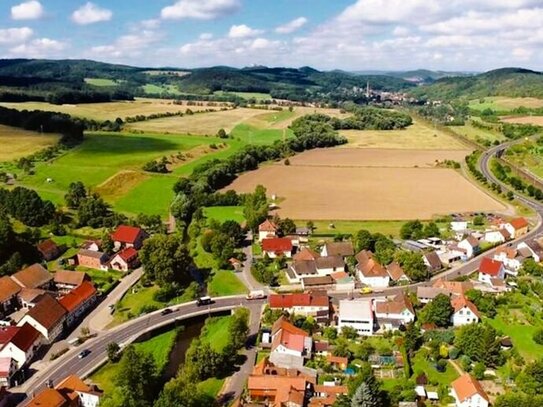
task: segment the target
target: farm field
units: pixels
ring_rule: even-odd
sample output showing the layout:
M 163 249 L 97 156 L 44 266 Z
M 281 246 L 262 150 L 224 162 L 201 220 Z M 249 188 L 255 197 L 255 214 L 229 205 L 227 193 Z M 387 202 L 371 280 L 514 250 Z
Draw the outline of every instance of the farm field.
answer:
M 291 166 L 301 166 L 305 167 L 309 166 L 326 167 L 380 167 L 384 168 L 388 167 L 393 168 L 404 167 L 409 168 L 415 167 L 432 168 L 436 166 L 436 161 L 442 161 L 446 159 L 453 160 L 460 162 L 464 161 L 465 156 L 469 154 L 470 150 L 412 150 L 408 152 L 396 149 L 368 149 L 338 148 L 336 149 L 317 149 L 304 152 L 289 159 Z
M 166 93 L 176 95 L 180 95 L 181 93 L 177 87 L 173 85 L 163 85 L 161 86 L 153 84 L 147 84 L 142 86 L 143 91 L 147 94 L 159 94 Z
M 219 107 L 208 107 L 205 101 L 202 106 L 192 105 L 188 106 L 185 101 L 183 105 L 173 104 L 172 100 L 138 98 L 134 101 L 122 101 L 102 103 L 94 103 L 71 105 L 57 105 L 44 102 L 23 102 L 17 103 L 1 102 L 0 106 L 21 110 L 38 110 L 51 111 L 68 114 L 77 117 L 92 119 L 101 121 L 110 120 L 114 120 L 119 117 L 123 119 L 129 117 L 140 115 L 150 115 L 156 113 L 176 112 L 180 111 L 184 112 L 189 108 L 193 111 L 204 110 L 210 108 L 219 109 Z
M 15 160 L 36 152 L 42 149 L 56 144 L 60 138 L 60 135 L 48 134 L 42 134 L 17 128 L 1 125 L 0 126 L 0 162 Z
M 539 126 L 543 126 L 543 116 L 521 116 L 517 117 L 506 117 L 501 119 L 501 121 L 506 123 L 523 124 L 530 124 Z
M 111 79 L 101 78 L 86 78 L 84 79 L 85 83 L 95 86 L 102 87 L 107 87 L 118 86 L 119 82 L 116 81 Z
M 250 99 L 254 99 L 258 101 L 265 100 L 270 100 L 272 99 L 270 94 L 268 93 L 254 92 L 231 92 L 219 91 L 215 91 L 213 95 L 222 96 L 235 95 L 247 100 Z
M 442 149 L 465 150 L 467 147 L 452 136 L 436 128 L 421 120 L 414 120 L 413 124 L 405 129 L 399 130 L 343 130 L 339 132 L 349 140 L 348 147 L 367 148 L 385 148 L 408 149 Z
M 502 141 L 506 139 L 504 135 L 501 132 L 478 128 L 472 125 L 471 121 L 467 121 L 465 125 L 461 126 L 451 126 L 450 130 L 467 138 L 475 142 L 479 143 L 482 141 L 489 142 L 491 143 L 497 140 Z
M 482 111 L 486 109 L 490 109 L 500 111 L 509 111 L 518 107 L 535 108 L 543 107 L 543 100 L 529 97 L 522 98 L 522 97 L 517 98 L 497 96 L 495 97 L 485 97 L 483 103 L 478 99 L 470 101 L 469 106 L 472 109 Z
M 269 165 L 239 177 L 227 189 L 233 189 L 239 192 L 251 192 L 259 184 L 265 185 L 269 193 L 285 199 L 281 203 L 278 212 L 280 216 L 295 219 L 330 220 L 381 220 L 430 219 L 436 215 L 448 214 L 452 212 L 485 211 L 503 210 L 504 206 L 490 197 L 455 171 L 450 169 L 391 168 L 329 167 Z

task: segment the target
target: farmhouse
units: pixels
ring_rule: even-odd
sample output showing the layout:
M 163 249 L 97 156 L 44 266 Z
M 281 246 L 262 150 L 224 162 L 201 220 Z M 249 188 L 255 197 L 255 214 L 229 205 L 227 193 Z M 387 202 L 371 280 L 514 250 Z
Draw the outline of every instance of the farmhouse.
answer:
M 533 258 L 537 263 L 543 261 L 543 248 L 540 244 L 538 240 L 533 239 L 522 242 L 517 245 L 517 249 L 522 252 L 525 251 L 528 256 Z
M 298 294 L 273 294 L 269 296 L 268 302 L 271 309 L 278 309 L 286 311 L 292 314 L 314 317 L 317 322 L 322 323 L 327 323 L 329 320 L 329 315 L 330 311 L 329 306 L 329 299 L 327 293 L 319 290 L 315 292 Z
M 133 247 L 127 247 L 114 255 L 110 261 L 109 265 L 112 269 L 125 272 L 137 268 L 140 264 L 137 250 Z
M 53 276 L 41 265 L 36 263 L 18 272 L 11 276 L 12 279 L 23 288 L 35 288 L 50 289 L 52 285 Z
M 43 337 L 36 329 L 26 322 L 23 326 L 12 326 L 0 328 L 0 358 L 10 358 L 14 360 L 17 370 L 29 364 L 30 362 L 41 345 Z
M 439 257 L 439 256 L 436 251 L 432 251 L 423 254 L 423 261 L 426 266 L 431 273 L 435 273 L 443 268 L 443 266 Z
M 491 283 L 491 279 L 504 279 L 505 275 L 505 269 L 504 265 L 501 261 L 495 260 L 489 257 L 484 257 L 481 261 L 479 268 L 479 275 L 478 280 L 484 283 L 489 284 Z
M 375 301 L 375 316 L 377 320 L 377 323 L 382 330 L 391 330 L 398 329 L 401 325 L 405 325 L 415 320 L 415 311 L 411 302 L 404 293 L 400 293 L 391 299 L 386 301 L 378 300 Z
M 21 286 L 8 276 L 4 276 L 0 278 L 0 314 L 4 315 L 8 314 L 14 310 L 18 305 L 18 300 L 17 296 L 21 290 Z
M 262 223 L 260 224 L 258 228 L 259 232 L 259 242 L 261 242 L 265 239 L 269 238 L 273 238 L 277 237 L 277 233 L 278 229 L 277 225 L 268 219 L 267 219 Z
M 293 247 L 291 239 L 285 238 L 266 238 L 262 240 L 262 250 L 263 254 L 271 258 L 274 258 L 283 256 L 289 258 L 292 256 Z
M 480 319 L 480 315 L 478 310 L 476 306 L 472 302 L 468 300 L 463 296 L 459 296 L 451 300 L 451 304 L 454 310 L 451 319 L 452 324 L 456 327 L 472 323 L 477 323 Z
M 304 363 L 304 358 L 311 356 L 312 346 L 312 337 L 306 332 L 289 323 L 283 315 L 274 324 L 272 328 L 272 343 L 270 357 L 270 361 L 279 367 L 292 368 L 302 368 Z
M 109 256 L 105 253 L 98 251 L 84 249 L 80 249 L 80 250 L 77 254 L 77 261 L 80 266 L 82 266 L 94 269 L 108 271 L 108 264 Z
M 55 273 L 54 278 L 54 283 L 57 289 L 61 293 L 66 293 L 72 290 L 80 285 L 86 281 L 90 281 L 90 277 L 84 272 L 64 270 L 60 270 Z
M 390 277 L 391 281 L 392 281 L 397 284 L 409 283 L 410 281 L 409 277 L 407 276 L 402 268 L 398 262 L 393 262 L 386 266 L 386 269 Z
M 345 327 L 352 327 L 357 331 L 359 335 L 368 336 L 372 336 L 374 331 L 374 317 L 371 300 L 361 299 L 357 299 L 353 300 L 341 300 L 339 303 L 339 308 L 338 327 L 340 331 Z
M 330 256 L 337 256 L 346 257 L 354 255 L 354 248 L 352 242 L 348 241 L 342 242 L 326 242 L 321 250 L 321 256 L 325 257 Z
M 458 247 L 464 250 L 466 254 L 467 258 L 471 258 L 475 255 L 479 253 L 480 249 L 480 244 L 478 240 L 473 236 L 470 235 L 465 239 L 461 241 L 458 243 Z
M 364 284 L 371 287 L 385 287 L 389 285 L 390 277 L 387 271 L 375 258 L 372 252 L 364 250 L 357 254 L 355 258 L 357 262 L 356 269 L 357 275 L 360 281 Z
M 97 298 L 97 293 L 96 289 L 92 283 L 86 281 L 68 293 L 59 300 L 60 305 L 65 308 L 67 312 L 66 319 L 66 325 L 70 326 L 75 322 L 93 306 Z
M 489 407 L 489 398 L 478 381 L 474 377 L 467 373 L 466 373 L 451 383 L 452 389 L 451 394 L 455 400 L 456 407 Z
M 39 251 L 41 255 L 43 260 L 48 261 L 54 260 L 59 257 L 62 253 L 61 249 L 52 239 L 47 239 L 47 240 L 40 242 L 36 247 L 38 251 Z
M 51 343 L 63 332 L 63 327 L 67 312 L 65 308 L 58 303 L 53 297 L 48 294 L 44 294 L 40 299 L 39 302 L 24 315 L 17 325 L 22 326 L 26 323 L 31 325 L 43 335 L 47 342 Z
M 148 235 L 140 228 L 131 226 L 124 225 L 120 225 L 111 236 L 114 243 L 115 250 L 119 250 L 123 248 L 128 248 L 132 247 L 138 251 L 142 246 L 143 242 Z
M 519 217 L 511 220 L 510 222 L 504 223 L 501 227 L 507 230 L 510 234 L 513 239 L 515 239 L 526 234 L 528 231 L 529 225 L 527 220 L 523 217 Z
M 484 238 L 486 242 L 494 244 L 503 243 L 507 240 L 506 236 L 510 236 L 506 229 L 500 229 L 498 230 L 491 230 L 485 231 Z

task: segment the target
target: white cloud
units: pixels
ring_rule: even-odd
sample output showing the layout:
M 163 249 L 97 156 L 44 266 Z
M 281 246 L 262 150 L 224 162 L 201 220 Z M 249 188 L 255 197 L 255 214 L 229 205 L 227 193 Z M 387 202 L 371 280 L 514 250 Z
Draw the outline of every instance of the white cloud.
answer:
M 40 38 L 17 46 L 10 49 L 10 53 L 14 55 L 33 58 L 52 57 L 58 56 L 63 51 L 67 48 L 67 44 L 63 42 L 47 38 Z
M 180 20 L 183 19 L 211 20 L 230 14 L 238 10 L 241 7 L 240 0 L 179 0 L 172 5 L 165 7 L 161 10 L 161 18 L 166 19 Z
M 512 54 L 514 57 L 524 61 L 529 60 L 530 60 L 534 52 L 533 50 L 521 47 L 517 47 L 512 50 Z
M 230 29 L 228 35 L 231 38 L 243 38 L 254 37 L 262 33 L 263 32 L 262 30 L 254 29 L 244 24 L 240 24 L 242 25 L 233 25 Z
M 156 29 L 160 26 L 161 22 L 159 19 L 148 19 L 140 22 L 140 26 L 144 28 L 145 29 Z
M 26 27 L 22 27 L 20 28 L 16 28 L 0 29 L 0 44 L 18 44 L 24 42 L 30 38 L 33 34 L 33 29 Z
M 91 2 L 87 2 L 86 4 L 82 6 L 78 9 L 73 12 L 71 18 L 75 23 L 81 25 L 85 25 L 97 23 L 111 20 L 113 14 L 111 10 L 99 7 L 99 6 Z
M 39 19 L 44 16 L 44 11 L 43 7 L 39 1 L 35 0 L 31 0 L 11 7 L 11 18 L 14 20 L 32 20 Z
M 400 37 L 409 35 L 410 31 L 411 33 L 410 29 L 404 26 L 396 26 L 392 32 L 393 35 L 396 36 L 400 36 Z
M 282 34 L 288 34 L 296 31 L 303 27 L 308 21 L 307 18 L 303 17 L 299 17 L 283 25 L 278 26 L 275 30 L 277 33 Z
M 145 52 L 150 46 L 159 42 L 163 36 L 162 34 L 152 30 L 142 30 L 140 31 L 120 36 L 111 44 L 95 46 L 90 49 L 90 54 L 96 57 L 104 57 L 104 55 L 115 59 L 123 59 L 138 58 L 145 54 Z
M 255 38 L 250 45 L 250 48 L 253 49 L 258 50 L 267 49 L 275 47 L 279 45 L 279 41 L 271 41 L 265 38 Z
M 211 33 L 203 33 L 199 35 L 199 39 L 204 40 L 209 40 L 213 38 L 213 34 Z

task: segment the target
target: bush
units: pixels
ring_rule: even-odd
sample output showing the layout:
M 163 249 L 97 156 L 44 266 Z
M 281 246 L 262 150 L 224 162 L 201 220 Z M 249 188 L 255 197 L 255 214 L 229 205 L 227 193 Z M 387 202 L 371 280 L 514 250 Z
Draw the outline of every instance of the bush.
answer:
M 146 304 L 142 306 L 141 306 L 139 311 L 139 315 L 142 315 L 156 311 L 159 309 L 156 305 L 152 305 Z
M 538 329 L 533 335 L 533 339 L 535 343 L 542 345 L 543 345 L 543 329 Z

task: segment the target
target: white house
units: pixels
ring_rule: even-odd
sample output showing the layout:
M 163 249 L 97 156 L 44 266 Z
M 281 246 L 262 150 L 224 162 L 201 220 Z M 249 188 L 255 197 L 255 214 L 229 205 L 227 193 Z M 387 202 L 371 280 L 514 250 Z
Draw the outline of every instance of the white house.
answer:
M 451 383 L 451 395 L 455 400 L 456 407 L 489 407 L 489 398 L 479 382 L 474 377 L 467 373 L 466 373 Z
M 28 365 L 33 358 L 36 352 L 42 344 L 42 335 L 28 323 L 27 323 L 19 327 L 14 326 L 4 327 L 0 328 L 0 357 L 5 358 L 11 358 L 15 361 L 17 369 L 21 369 L 23 366 Z
M 494 244 L 503 243 L 507 240 L 504 233 L 502 233 L 502 230 L 487 230 L 484 235 L 484 239 L 486 242 Z
M 293 246 L 291 240 L 287 238 L 266 238 L 262 240 L 262 250 L 263 254 L 271 258 L 274 258 L 283 256 L 288 258 L 292 257 Z
M 317 322 L 329 322 L 330 306 L 329 296 L 323 291 L 317 291 L 312 293 L 275 294 L 269 295 L 268 300 L 269 307 L 272 309 L 279 309 L 293 314 L 314 317 Z
M 518 255 L 518 251 L 512 247 L 499 247 L 495 252 L 493 257 L 494 259 L 502 262 L 506 268 L 514 271 L 518 271 L 522 264 L 522 260 L 521 262 L 522 257 Z
M 354 300 L 341 300 L 339 303 L 339 308 L 338 327 L 340 331 L 345 327 L 352 327 L 357 331 L 359 335 L 368 336 L 372 336 L 374 331 L 374 317 L 372 305 L 372 301 L 365 299 L 356 299 Z
M 277 237 L 277 232 L 278 228 L 277 225 L 268 219 L 267 219 L 262 223 L 258 226 L 259 232 L 259 242 L 262 242 L 264 239 Z
M 405 325 L 415 320 L 415 312 L 411 301 L 406 297 L 404 293 L 400 293 L 390 300 L 375 300 L 375 316 L 377 320 L 377 323 L 381 329 L 389 330 L 398 329 L 401 325 Z
M 78 395 L 79 401 L 79 406 L 84 407 L 98 407 L 100 403 L 100 399 L 103 394 L 94 386 L 85 384 L 77 375 L 71 375 L 58 384 L 55 389 L 64 394 L 75 393 Z
M 539 262 L 543 261 L 543 249 L 537 240 L 527 240 L 529 241 L 522 242 L 517 245 L 517 248 L 519 251 L 522 250 L 528 251 L 530 255 L 534 260 L 535 261 L 539 263 Z
M 58 301 L 48 294 L 44 294 L 38 303 L 26 313 L 17 325 L 22 327 L 26 323 L 32 325 L 35 329 L 41 333 L 48 343 L 52 343 L 62 332 L 64 327 L 64 323 L 67 313 L 66 309 L 61 306 Z
M 456 327 L 472 323 L 478 323 L 480 319 L 480 315 L 478 310 L 476 306 L 472 302 L 468 300 L 463 296 L 459 296 L 451 300 L 451 304 L 454 310 L 451 319 L 452 324 Z
M 466 221 L 451 221 L 450 224 L 451 230 L 455 232 L 461 232 L 465 231 L 468 227 L 468 222 Z
M 478 272 L 479 270 L 478 280 L 484 283 L 489 284 L 491 283 L 491 279 L 504 279 L 505 275 L 505 269 L 504 265 L 501 261 L 495 260 L 489 257 L 484 257 L 481 261 Z
M 527 233 L 528 231 L 529 225 L 526 219 L 521 217 L 510 220 L 512 221 L 503 224 L 499 227 L 505 228 L 510 234 L 513 239 L 515 239 Z
M 381 287 L 388 287 L 390 280 L 390 276 L 385 267 L 382 266 L 374 257 L 373 253 L 366 250 L 364 250 L 356 255 L 357 264 L 356 267 L 356 273 L 360 281 L 367 286 L 376 288 Z
M 479 243 L 479 242 L 476 238 L 472 236 L 468 236 L 467 238 L 463 240 L 458 243 L 458 247 L 465 250 L 466 252 L 466 256 L 471 259 L 474 255 L 478 253 L 480 248 Z
M 283 315 L 274 324 L 272 329 L 270 361 L 278 367 L 291 368 L 299 368 L 303 367 L 304 359 L 311 356 L 312 348 L 312 337 L 306 332 L 289 323 Z
M 398 262 L 395 261 L 386 266 L 386 268 L 391 280 L 397 284 L 406 284 L 410 282 L 409 278 L 405 273 L 403 269 Z

